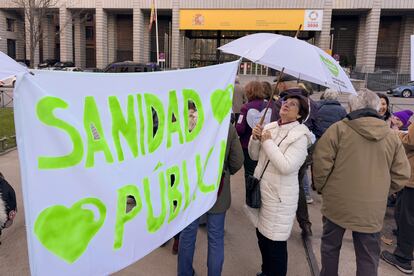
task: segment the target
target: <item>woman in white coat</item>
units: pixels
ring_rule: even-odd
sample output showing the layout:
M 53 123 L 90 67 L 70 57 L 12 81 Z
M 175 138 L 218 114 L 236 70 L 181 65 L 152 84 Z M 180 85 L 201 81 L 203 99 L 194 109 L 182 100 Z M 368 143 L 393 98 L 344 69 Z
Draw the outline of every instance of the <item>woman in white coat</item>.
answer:
M 308 103 L 303 97 L 296 95 L 291 95 L 286 97 L 280 110 L 280 120 L 269 124 L 264 127 L 257 125 L 253 130 L 248 149 L 250 157 L 254 160 L 259 160 L 254 175 L 258 179 L 265 169 L 260 185 L 261 197 L 261 209 L 253 209 L 246 206 L 250 218 L 255 226 L 262 258 L 262 271 L 256 275 L 265 276 L 286 275 L 288 259 L 287 254 L 287 240 L 290 235 L 294 220 L 298 202 L 299 189 L 298 182 L 298 172 L 307 155 L 307 147 L 311 145 L 312 135 L 306 126 L 302 122 L 308 116 Z

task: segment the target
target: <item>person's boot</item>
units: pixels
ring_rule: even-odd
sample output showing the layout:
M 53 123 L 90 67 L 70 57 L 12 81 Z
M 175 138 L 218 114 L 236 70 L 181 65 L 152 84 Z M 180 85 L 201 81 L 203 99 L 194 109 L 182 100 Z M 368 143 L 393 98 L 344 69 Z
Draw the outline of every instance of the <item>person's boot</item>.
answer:
M 302 233 L 301 233 L 303 237 L 311 237 L 313 234 L 311 229 L 311 225 L 307 223 L 308 224 L 301 225 Z
M 402 259 L 386 250 L 381 252 L 381 258 L 386 262 L 391 265 L 392 265 L 402 272 L 408 274 L 412 274 L 413 272 L 411 262 L 403 262 L 400 260 Z

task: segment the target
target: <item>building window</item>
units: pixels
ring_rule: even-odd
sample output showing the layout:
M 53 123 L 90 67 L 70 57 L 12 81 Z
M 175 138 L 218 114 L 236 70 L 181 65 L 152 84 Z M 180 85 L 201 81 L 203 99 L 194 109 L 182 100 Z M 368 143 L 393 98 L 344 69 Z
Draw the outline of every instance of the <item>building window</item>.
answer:
M 85 29 L 85 39 L 88 41 L 94 40 L 94 30 L 93 26 L 86 26 Z
M 16 59 L 16 40 L 8 39 L 7 40 L 7 53 L 11 58 Z
M 6 18 L 7 31 L 12 32 L 16 31 L 15 30 L 15 21 L 14 19 Z

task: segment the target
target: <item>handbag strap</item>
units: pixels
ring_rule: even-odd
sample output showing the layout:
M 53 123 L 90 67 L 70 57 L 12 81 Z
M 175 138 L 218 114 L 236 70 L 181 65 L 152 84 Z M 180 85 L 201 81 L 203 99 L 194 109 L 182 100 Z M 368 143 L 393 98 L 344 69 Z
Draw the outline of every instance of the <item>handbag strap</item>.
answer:
M 263 176 L 265 171 L 267 168 L 269 164 L 270 160 L 268 160 L 263 170 L 259 179 L 260 180 L 261 180 Z M 289 132 L 281 139 L 281 140 L 278 144 L 277 146 L 279 147 L 282 142 L 284 141 L 287 136 L 288 136 Z

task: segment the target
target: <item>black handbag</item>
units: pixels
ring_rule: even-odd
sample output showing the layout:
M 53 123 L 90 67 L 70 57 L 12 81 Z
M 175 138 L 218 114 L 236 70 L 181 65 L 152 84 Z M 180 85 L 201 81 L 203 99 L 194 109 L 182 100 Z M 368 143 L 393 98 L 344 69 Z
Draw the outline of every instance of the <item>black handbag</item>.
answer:
M 266 164 L 264 169 L 259 179 L 258 179 L 252 175 L 248 175 L 246 186 L 246 205 L 252 208 L 256 208 L 256 209 L 261 207 L 261 197 L 260 186 L 260 182 L 267 167 L 270 161 L 269 159 Z
M 261 200 L 260 183 L 265 171 L 267 168 L 269 164 L 270 160 L 268 160 L 261 174 L 259 179 L 258 179 L 252 175 L 248 175 L 248 177 L 246 183 L 246 205 L 252 208 L 253 208 L 257 209 L 261 207 Z M 279 147 L 280 145 L 287 136 L 289 134 L 285 134 L 287 135 L 281 139 L 277 146 Z

